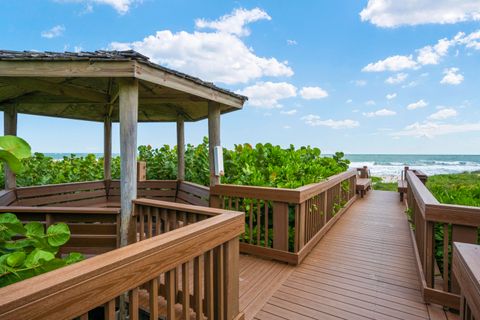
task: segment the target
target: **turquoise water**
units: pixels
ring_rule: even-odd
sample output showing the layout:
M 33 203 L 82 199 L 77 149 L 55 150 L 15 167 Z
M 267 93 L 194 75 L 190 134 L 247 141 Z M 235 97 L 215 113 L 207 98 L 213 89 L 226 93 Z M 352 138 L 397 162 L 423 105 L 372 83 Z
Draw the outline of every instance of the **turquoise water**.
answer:
M 351 161 L 351 167 L 360 167 L 366 165 L 370 168 L 371 174 L 377 176 L 399 176 L 404 166 L 408 166 L 413 169 L 419 169 L 423 171 L 428 175 L 451 173 L 471 172 L 480 170 L 480 155 L 412 155 L 400 154 L 396 155 L 390 154 L 350 154 L 345 157 Z M 56 159 L 61 159 L 65 156 L 70 156 L 70 153 L 46 153 L 46 155 Z M 88 153 L 75 153 L 76 156 L 86 156 Z M 94 154 L 100 158 L 103 154 Z

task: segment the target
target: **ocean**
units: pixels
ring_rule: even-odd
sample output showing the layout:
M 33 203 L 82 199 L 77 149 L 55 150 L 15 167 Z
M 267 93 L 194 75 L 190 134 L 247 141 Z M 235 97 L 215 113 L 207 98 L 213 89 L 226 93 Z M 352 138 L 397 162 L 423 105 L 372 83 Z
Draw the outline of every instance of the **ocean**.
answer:
M 412 155 L 400 154 L 396 155 L 392 154 L 351 154 L 344 156 L 351 161 L 350 167 L 354 168 L 357 167 L 368 166 L 370 170 L 371 175 L 375 176 L 386 177 L 400 176 L 401 172 L 406 165 L 413 169 L 417 169 L 422 171 L 428 175 L 444 174 L 480 171 L 480 155 Z
M 396 155 L 392 154 L 348 154 L 344 157 L 351 161 L 351 168 L 361 167 L 365 165 L 369 167 L 371 174 L 375 176 L 390 178 L 389 181 L 394 177 L 399 177 L 405 165 L 413 169 L 419 169 L 429 175 L 456 173 L 480 171 L 480 155 L 412 155 L 400 154 Z M 46 153 L 45 155 L 49 156 L 55 159 L 61 159 L 65 156 L 70 156 L 70 153 Z M 75 153 L 76 156 L 83 156 L 88 155 L 85 153 Z M 94 154 L 99 158 L 104 154 Z M 118 154 L 114 154 L 116 157 Z

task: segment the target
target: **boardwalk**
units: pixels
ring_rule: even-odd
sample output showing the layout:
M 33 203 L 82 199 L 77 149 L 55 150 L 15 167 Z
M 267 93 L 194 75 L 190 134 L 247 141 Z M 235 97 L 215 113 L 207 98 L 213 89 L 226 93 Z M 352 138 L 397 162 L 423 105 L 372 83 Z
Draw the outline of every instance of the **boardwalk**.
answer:
M 265 320 L 272 319 L 429 319 L 435 310 L 429 312 L 421 297 L 407 220 L 397 194 L 390 192 L 374 191 L 363 199 L 357 201 L 321 241 L 302 264 L 294 269 L 288 278 L 269 299 L 259 312 L 255 315 L 255 319 Z

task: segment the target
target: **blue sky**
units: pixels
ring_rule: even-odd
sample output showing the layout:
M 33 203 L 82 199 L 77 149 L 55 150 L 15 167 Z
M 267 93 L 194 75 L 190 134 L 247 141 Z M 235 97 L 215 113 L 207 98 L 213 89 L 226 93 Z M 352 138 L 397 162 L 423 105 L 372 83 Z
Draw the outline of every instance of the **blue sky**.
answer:
M 69 51 L 92 51 L 102 49 L 135 49 L 149 56 L 158 63 L 214 82 L 218 85 L 249 96 L 250 100 L 242 110 L 222 117 L 222 144 L 269 142 L 286 146 L 290 144 L 318 146 L 325 153 L 340 151 L 348 153 L 455 153 L 480 154 L 480 2 L 476 0 L 414 0 L 271 1 L 58 0 L 2 1 L 0 5 L 0 48 L 12 50 Z M 30 142 L 35 151 L 50 152 L 102 152 L 102 124 L 20 115 L 18 134 Z M 173 124 L 140 124 L 138 142 L 155 146 L 175 143 L 175 128 Z M 188 143 L 199 143 L 207 133 L 206 121 L 186 125 L 186 138 Z M 118 126 L 114 126 L 114 152 L 118 151 Z

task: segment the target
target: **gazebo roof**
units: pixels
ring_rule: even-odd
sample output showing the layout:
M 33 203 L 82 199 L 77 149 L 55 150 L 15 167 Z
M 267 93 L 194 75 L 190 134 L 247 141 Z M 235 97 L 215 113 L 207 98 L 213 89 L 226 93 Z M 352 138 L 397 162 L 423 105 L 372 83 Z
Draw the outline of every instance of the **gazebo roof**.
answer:
M 247 98 L 195 77 L 163 67 L 150 61 L 148 57 L 132 50 L 127 51 L 61 52 L 10 51 L 0 50 L 0 111 L 7 106 L 15 105 L 19 113 L 104 122 L 105 115 L 110 115 L 113 121 L 118 121 L 118 83 L 123 78 L 137 78 L 139 82 L 139 122 L 175 121 L 178 114 L 183 115 L 186 121 L 195 121 L 208 117 L 208 101 L 218 102 L 222 113 L 241 109 Z

